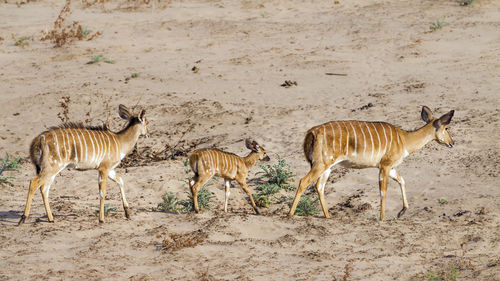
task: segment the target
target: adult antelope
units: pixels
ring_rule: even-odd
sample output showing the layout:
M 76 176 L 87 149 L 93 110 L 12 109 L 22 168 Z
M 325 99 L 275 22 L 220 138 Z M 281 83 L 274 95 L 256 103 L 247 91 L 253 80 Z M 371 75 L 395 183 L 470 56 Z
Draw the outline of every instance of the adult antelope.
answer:
M 288 215 L 293 216 L 301 196 L 307 187 L 316 180 L 316 188 L 325 217 L 330 217 L 324 201 L 324 188 L 333 166 L 339 163 L 344 166 L 354 168 L 365 168 L 374 167 L 379 168 L 379 185 L 381 202 L 380 211 L 380 220 L 385 220 L 385 207 L 388 176 L 398 182 L 402 193 L 403 207 L 398 214 L 398 218 L 404 214 L 408 207 L 405 191 L 405 181 L 395 169 L 409 154 L 418 150 L 432 140 L 436 141 L 451 148 L 454 143 L 447 129 L 453 115 L 454 109 L 437 119 L 433 118 L 431 110 L 424 105 L 420 116 L 427 124 L 414 131 L 405 131 L 385 122 L 343 121 L 333 121 L 312 128 L 307 132 L 304 143 L 304 153 L 311 166 L 309 173 L 301 180 L 294 200 Z
M 195 151 L 189 156 L 189 161 L 191 169 L 195 175 L 189 182 L 190 187 L 193 199 L 194 209 L 197 213 L 199 212 L 197 196 L 198 189 L 204 185 L 209 179 L 215 175 L 222 177 L 225 181 L 225 196 L 224 211 L 227 212 L 228 200 L 230 193 L 231 180 L 236 180 L 248 195 L 252 206 L 257 214 L 259 213 L 251 192 L 246 183 L 246 178 L 249 171 L 255 164 L 259 160 L 269 161 L 271 159 L 267 155 L 265 149 L 256 142 L 246 138 L 245 144 L 247 148 L 252 151 L 245 157 L 241 157 L 235 154 L 226 152 L 216 149 L 203 149 Z
M 123 180 L 114 171 L 124 157 L 132 151 L 140 135 L 149 136 L 144 109 L 137 115 L 132 114 L 124 105 L 119 105 L 119 116 L 128 121 L 127 127 L 117 133 L 111 132 L 105 127 L 86 127 L 80 124 L 71 123 L 51 128 L 34 138 L 30 147 L 30 158 L 36 169 L 36 176 L 30 183 L 25 209 L 18 225 L 23 224 L 28 217 L 34 193 L 40 186 L 43 201 L 49 222 L 54 221 L 48 201 L 49 189 L 56 175 L 66 167 L 70 167 L 80 170 L 98 169 L 99 173 L 98 179 L 100 204 L 99 217 L 99 222 L 104 222 L 104 202 L 106 194 L 107 182 L 108 177 L 119 185 L 125 214 L 129 218 L 128 204 L 125 197 Z

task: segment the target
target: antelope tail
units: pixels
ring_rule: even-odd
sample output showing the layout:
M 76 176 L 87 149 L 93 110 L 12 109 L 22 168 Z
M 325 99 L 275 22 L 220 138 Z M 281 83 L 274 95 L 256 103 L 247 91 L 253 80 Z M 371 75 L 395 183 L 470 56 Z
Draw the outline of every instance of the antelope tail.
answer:
M 313 160 L 312 155 L 314 150 L 314 146 L 315 140 L 316 139 L 314 131 L 310 130 L 311 131 L 308 131 L 305 137 L 303 146 L 304 150 L 304 153 L 307 160 L 310 164 L 312 168 L 313 165 Z
M 43 151 L 42 146 L 43 148 L 43 142 L 45 141 L 45 137 L 42 135 L 40 135 L 34 139 L 31 143 L 30 148 L 30 158 L 32 162 L 35 166 L 37 176 L 41 171 L 41 160 L 43 155 Z

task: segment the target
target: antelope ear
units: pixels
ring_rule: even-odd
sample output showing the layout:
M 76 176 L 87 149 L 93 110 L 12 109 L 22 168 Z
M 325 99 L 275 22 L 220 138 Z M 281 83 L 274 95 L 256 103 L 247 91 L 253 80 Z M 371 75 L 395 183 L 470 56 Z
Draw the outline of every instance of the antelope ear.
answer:
M 423 106 L 422 108 L 421 117 L 424 122 L 429 123 L 432 119 L 432 111 L 427 106 Z
M 139 121 L 141 121 L 142 123 L 145 114 L 145 110 L 141 110 L 141 111 L 138 116 Z
M 260 147 L 260 145 L 255 141 L 252 142 L 253 150 L 253 151 L 258 152 Z
M 439 118 L 439 119 L 435 121 L 434 125 L 437 129 L 438 128 L 444 125 L 448 125 L 451 121 L 452 118 L 454 114 L 454 110 L 451 110 L 451 111 L 445 114 Z
M 132 115 L 132 114 L 127 107 L 121 104 L 119 106 L 119 115 L 122 119 L 129 120 L 131 119 Z
M 253 150 L 253 146 L 251 145 L 253 145 L 253 141 L 251 139 L 247 138 L 245 141 L 246 148 L 247 148 L 251 150 Z

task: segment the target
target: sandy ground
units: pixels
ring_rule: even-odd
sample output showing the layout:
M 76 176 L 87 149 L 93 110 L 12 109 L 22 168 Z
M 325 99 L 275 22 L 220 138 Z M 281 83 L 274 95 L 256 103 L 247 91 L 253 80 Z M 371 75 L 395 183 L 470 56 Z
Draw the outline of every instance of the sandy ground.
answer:
M 77 21 L 86 28 L 103 34 L 89 41 L 76 41 L 56 49 L 51 41 L 40 41 L 41 31 L 51 29 L 64 2 L 45 0 L 23 3 L 8 0 L 0 5 L 0 154 L 7 152 L 24 159 L 21 171 L 5 173 L 15 177 L 13 187 L 0 185 L 0 280 L 128 280 L 419 280 L 433 272 L 458 273 L 458 280 L 500 280 L 500 205 L 498 177 L 500 166 L 500 101 L 500 1 L 476 0 L 471 7 L 459 6 L 457 1 L 173 1 L 135 5 L 125 1 L 106 2 L 104 7 L 73 1 L 67 22 Z M 168 190 L 184 200 L 188 195 L 182 156 L 172 160 L 138 162 L 116 171 L 123 176 L 132 213 L 131 221 L 124 218 L 117 185 L 109 184 L 107 202 L 119 211 L 110 213 L 105 224 L 99 224 L 95 210 L 98 203 L 97 171 L 62 171 L 51 188 L 50 200 L 56 223 L 47 223 L 42 201 L 37 191 L 27 225 L 16 227 L 24 206 L 29 181 L 35 172 L 28 160 L 28 144 L 38 133 L 64 119 L 62 97 L 70 97 L 66 114 L 71 121 L 86 121 L 97 126 L 109 119 L 114 131 L 125 125 L 116 112 L 119 103 L 146 109 L 151 138 L 138 140 L 138 151 L 144 154 L 178 144 L 181 148 L 214 146 L 243 155 L 247 153 L 243 140 L 251 136 L 264 145 L 275 163 L 278 152 L 297 175 L 291 183 L 296 186 L 309 169 L 301 148 L 304 135 L 309 127 L 331 120 L 353 119 L 386 121 L 408 130 L 421 127 L 420 107 L 427 104 L 437 115 L 455 109 L 450 131 L 456 144 L 453 150 L 432 142 L 406 159 L 398 169 L 406 181 L 410 208 L 400 220 L 393 219 L 402 206 L 398 184 L 390 182 L 387 206 L 388 222 L 377 222 L 378 202 L 377 169 L 353 170 L 335 168 L 326 187 L 326 200 L 333 218 L 313 217 L 287 217 L 290 199 L 262 209 L 262 215 L 255 216 L 242 189 L 234 187 L 227 214 L 223 212 L 223 181 L 219 180 L 209 188 L 216 195 L 214 208 L 198 214 L 176 214 L 150 211 L 161 201 L 161 195 Z M 160 251 L 163 240 L 171 234 L 180 234 L 200 243 L 174 251 Z M 116 63 L 85 64 L 98 53 Z M 429 26 L 440 18 L 448 23 L 432 33 Z M 15 39 L 25 36 L 29 45 L 15 46 Z M 298 83 L 288 89 L 279 86 L 287 79 Z M 257 178 L 255 167 L 248 179 Z M 257 182 L 249 180 L 252 191 Z M 446 204 L 437 203 L 440 198 L 446 199 Z

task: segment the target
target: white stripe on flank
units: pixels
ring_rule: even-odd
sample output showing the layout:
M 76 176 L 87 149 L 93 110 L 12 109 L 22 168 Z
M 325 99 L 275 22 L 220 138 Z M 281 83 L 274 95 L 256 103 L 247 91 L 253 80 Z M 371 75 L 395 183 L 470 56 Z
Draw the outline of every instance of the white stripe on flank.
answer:
M 382 128 L 384 133 L 385 139 L 385 145 L 383 155 L 385 155 L 387 151 L 387 145 L 388 141 L 386 133 L 384 126 L 384 124 L 382 123 L 379 124 L 383 127 Z
M 98 166 L 101 162 L 101 158 L 102 152 L 104 149 L 99 132 L 100 131 L 95 130 L 91 131 L 94 133 L 96 138 L 96 142 L 98 145 L 98 153 L 96 155 L 97 164 Z
M 83 147 L 81 148 L 85 148 L 85 163 L 88 163 L 88 147 L 86 141 L 85 135 L 83 133 L 82 129 L 78 129 L 76 130 L 79 137 L 81 135 L 83 142 L 82 142 L 79 144 Z M 83 163 L 83 156 L 81 160 Z
M 327 145 L 326 136 L 326 132 L 324 124 L 322 126 L 321 124 L 323 131 L 323 144 L 319 147 L 326 147 Z M 322 157 L 323 156 L 325 159 L 327 156 L 327 150 L 325 150 L 324 149 Z
M 371 153 L 370 160 L 373 160 L 374 149 L 374 145 L 373 138 L 370 128 L 368 128 L 368 122 L 366 123 L 364 123 L 370 135 L 371 143 Z
M 331 156 L 332 158 L 335 152 L 335 135 L 333 127 L 331 122 L 329 123 L 328 123 L 331 129 L 332 135 L 332 156 Z
M 392 139 L 392 126 L 388 124 L 387 124 L 389 128 L 390 134 L 390 138 L 388 152 L 392 151 L 391 150 L 393 137 Z
M 335 122 L 335 124 L 336 124 L 338 128 L 340 133 L 339 138 L 339 147 L 338 152 L 341 153 L 342 145 L 342 130 L 340 126 L 339 122 Z
M 376 128 L 374 123 L 371 123 L 374 128 L 374 130 L 377 134 L 378 142 L 378 147 L 377 160 L 377 162 L 380 157 L 381 143 L 379 134 Z
M 77 132 L 80 130 L 76 129 L 74 130 L 76 135 L 78 139 L 78 147 L 80 151 L 80 155 L 79 160 L 81 162 L 83 162 L 83 143 L 80 137 L 80 134 Z
M 83 132 L 86 132 L 88 136 L 88 138 L 90 141 L 92 145 L 92 152 L 89 156 L 90 160 L 89 164 L 93 164 L 95 160 L 94 159 L 95 152 L 96 150 L 93 139 L 90 133 L 90 130 L 86 130 Z
M 109 137 L 108 132 L 103 132 L 106 137 L 107 141 L 107 158 L 108 160 L 111 159 L 111 142 Z
M 58 161 L 62 163 L 60 154 L 59 149 L 58 141 L 57 138 L 57 134 L 53 131 L 51 132 L 54 138 L 55 144 L 56 147 L 55 148 L 59 159 L 60 160 Z
M 109 146 L 107 144 L 105 139 L 105 135 L 103 131 L 98 131 L 103 144 L 103 150 L 100 163 L 101 162 L 105 159 L 107 153 L 108 153 L 107 151 Z
M 67 156 L 68 152 L 67 151 L 66 145 L 65 130 L 61 130 L 62 140 L 63 138 L 62 143 L 63 147 L 62 150 L 63 154 L 62 156 L 65 162 L 68 161 Z
M 93 140 L 94 142 L 95 140 L 95 146 L 96 146 L 94 151 L 92 155 L 93 160 L 92 163 L 96 165 L 98 164 L 98 157 L 97 157 L 99 153 L 100 149 L 99 148 L 99 144 L 93 130 L 88 130 L 89 134 L 91 133 Z
M 100 161 L 98 162 L 102 163 L 104 159 L 106 154 L 107 148 L 104 137 L 103 132 L 98 130 L 97 132 L 102 145 L 101 148 Z
M 358 122 L 358 127 L 359 127 L 363 135 L 363 157 L 367 156 L 366 155 L 366 137 L 363 129 L 361 125 Z
M 74 161 L 76 162 L 74 163 L 78 163 L 78 154 L 76 142 L 75 138 L 70 128 L 69 133 L 70 133 L 72 138 L 74 151 L 75 157 Z
M 352 156 L 356 156 L 357 152 L 357 134 L 356 134 L 354 126 L 353 127 L 352 122 L 349 122 L 350 125 L 353 130 L 354 134 L 355 144 L 353 151 Z
M 342 122 L 342 123 L 346 129 L 347 134 L 346 139 L 346 151 L 345 156 L 348 156 L 349 150 L 349 131 L 346 125 L 345 126 L 345 122 Z

